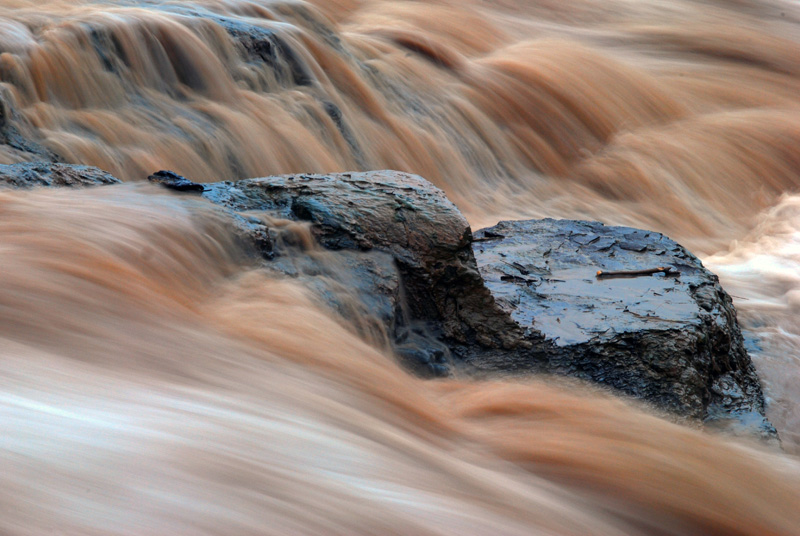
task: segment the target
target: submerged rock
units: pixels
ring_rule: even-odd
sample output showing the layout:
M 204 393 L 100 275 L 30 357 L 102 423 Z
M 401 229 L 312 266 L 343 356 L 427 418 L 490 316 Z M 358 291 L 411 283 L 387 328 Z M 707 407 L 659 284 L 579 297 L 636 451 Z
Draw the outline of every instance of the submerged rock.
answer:
M 9 99 L 7 91 L 0 88 L 0 144 L 5 152 L 14 156 L 15 160 L 22 161 L 39 161 L 55 162 L 62 161 L 61 157 L 41 144 L 36 139 L 35 131 L 16 109 L 11 105 L 12 99 Z

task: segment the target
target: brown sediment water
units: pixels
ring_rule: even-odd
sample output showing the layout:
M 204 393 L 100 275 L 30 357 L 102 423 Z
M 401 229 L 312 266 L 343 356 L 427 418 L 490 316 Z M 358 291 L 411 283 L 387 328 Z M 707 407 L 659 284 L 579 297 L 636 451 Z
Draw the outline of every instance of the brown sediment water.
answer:
M 4 424 L 0 440 L 0 534 L 69 534 L 797 534 L 800 475 L 800 327 L 796 319 L 800 297 L 800 5 L 786 1 L 379 1 L 375 0 L 98 2 L 0 0 L 0 93 L 5 118 L 25 137 L 68 162 L 97 165 L 130 184 L 87 191 L 0 192 L 0 419 Z M 424 382 L 405 375 L 387 354 L 338 323 L 299 286 L 251 269 L 219 215 L 197 200 L 173 197 L 138 182 L 162 167 L 207 182 L 282 173 L 391 168 L 420 174 L 447 192 L 476 228 L 510 218 L 577 217 L 662 231 L 702 256 L 735 299 L 786 455 L 733 444 L 670 423 L 581 385 L 549 385 L 544 382 Z M 0 163 L 32 160 L 33 154 L 7 145 L 0 148 Z

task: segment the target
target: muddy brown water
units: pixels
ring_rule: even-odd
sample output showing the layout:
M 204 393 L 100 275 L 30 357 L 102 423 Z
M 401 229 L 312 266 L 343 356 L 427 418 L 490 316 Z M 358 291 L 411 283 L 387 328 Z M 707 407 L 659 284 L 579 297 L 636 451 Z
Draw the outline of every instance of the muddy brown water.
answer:
M 0 533 L 12 535 L 277 534 L 796 534 L 800 525 L 800 409 L 800 82 L 800 7 L 796 2 L 741 0 L 420 1 L 338 0 L 293 1 L 213 0 L 150 2 L 0 0 L 0 89 L 5 111 L 21 133 L 67 161 L 100 166 L 128 183 L 91 191 L 0 192 Z M 237 249 L 225 221 L 198 200 L 175 197 L 138 182 L 162 167 L 204 182 L 281 173 L 391 168 L 418 173 L 445 190 L 477 229 L 508 218 L 569 217 L 642 227 L 665 233 L 702 257 L 734 298 L 769 400 L 769 415 L 783 438 L 785 454 L 725 441 L 675 424 L 585 386 L 537 379 L 523 382 L 421 382 L 402 373 L 379 343 L 362 341 L 297 285 L 253 270 Z M 272 36 L 271 49 L 248 48 L 240 34 Z M 3 146 L 0 164 L 31 159 L 31 154 Z

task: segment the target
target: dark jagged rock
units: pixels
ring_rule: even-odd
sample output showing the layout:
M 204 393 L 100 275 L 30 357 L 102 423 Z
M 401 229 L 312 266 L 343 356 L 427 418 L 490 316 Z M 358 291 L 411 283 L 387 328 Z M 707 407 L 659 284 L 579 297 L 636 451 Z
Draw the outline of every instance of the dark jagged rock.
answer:
M 475 318 L 462 319 L 459 310 L 472 310 L 475 306 L 466 304 L 481 299 L 491 299 L 476 270 L 470 247 L 470 234 L 467 222 L 442 192 L 420 177 L 397 172 L 370 172 L 323 175 L 294 175 L 205 184 L 204 197 L 239 214 L 262 210 L 273 217 L 308 222 L 318 243 L 337 254 L 320 259 L 315 253 L 305 255 L 277 253 L 267 267 L 299 279 L 345 318 L 358 319 L 357 329 L 371 336 L 382 329 L 398 355 L 410 369 L 423 376 L 443 376 L 451 373 L 448 348 L 434 336 L 463 341 L 489 336 L 489 326 Z M 492 344 L 501 344 L 503 330 L 497 330 L 498 337 Z M 364 318 L 376 319 L 376 324 L 363 325 Z M 404 289 L 404 300 L 400 299 L 400 286 Z
M 525 338 L 533 343 L 530 351 L 499 355 L 468 355 L 469 363 L 484 370 L 547 371 L 599 382 L 678 414 L 732 428 L 740 427 L 768 437 L 776 435 L 773 427 L 764 417 L 764 399 L 756 372 L 746 352 L 730 296 L 721 287 L 716 276 L 707 271 L 699 260 L 679 245 L 658 233 L 591 222 L 548 220 L 504 222 L 476 233 L 475 253 L 480 271 L 498 304 L 525 332 Z M 632 277 L 597 277 L 597 271 L 634 271 L 657 267 L 671 267 L 675 272 Z
M 504 223 L 476 233 L 474 257 L 468 223 L 442 192 L 417 176 L 385 171 L 365 173 L 281 176 L 205 185 L 204 197 L 235 211 L 265 211 L 283 218 L 310 222 L 317 241 L 329 250 L 382 251 L 390 254 L 395 262 L 408 309 L 404 318 L 395 306 L 382 308 L 392 315 L 379 315 L 394 337 L 395 351 L 414 369 L 430 375 L 449 374 L 450 355 L 473 370 L 510 374 L 541 372 L 562 374 L 598 382 L 677 414 L 728 429 L 775 437 L 775 430 L 764 417 L 764 399 L 752 364 L 744 348 L 731 300 L 697 258 L 661 234 L 627 228 L 607 227 L 599 223 L 549 220 Z M 597 270 L 638 270 L 668 265 L 675 273 L 622 278 L 596 278 Z M 361 297 L 376 291 L 368 284 Z
M 202 184 L 195 183 L 176 173 L 168 170 L 160 170 L 147 177 L 149 181 L 160 185 L 168 189 L 184 192 L 203 192 L 205 188 Z
M 102 185 L 118 184 L 122 182 L 108 173 L 95 167 L 45 162 L 33 162 L 7 165 L 0 165 L 0 185 L 16 188 L 30 188 L 43 186 L 48 187 L 82 187 Z

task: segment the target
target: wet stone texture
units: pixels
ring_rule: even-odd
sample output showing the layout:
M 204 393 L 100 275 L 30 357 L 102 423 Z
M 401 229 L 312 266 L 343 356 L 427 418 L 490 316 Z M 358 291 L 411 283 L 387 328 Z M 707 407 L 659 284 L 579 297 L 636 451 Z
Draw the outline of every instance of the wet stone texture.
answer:
M 704 420 L 711 428 L 775 438 L 775 430 L 764 417 L 764 399 L 755 370 L 746 352 L 730 297 L 696 257 L 679 245 L 659 233 L 623 227 L 612 227 L 596 222 L 545 219 L 502 223 L 475 233 L 474 250 L 480 272 L 500 308 L 511 316 L 532 344 L 529 350 L 506 353 L 466 354 L 465 359 L 477 369 L 520 372 L 547 371 L 602 383 L 676 414 Z M 633 271 L 669 266 L 679 274 L 659 274 L 641 276 L 597 277 L 597 271 Z
M 380 321 L 395 352 L 413 371 L 426 376 L 444 376 L 452 373 L 448 342 L 473 343 L 479 340 L 491 347 L 507 346 L 516 327 L 507 315 L 498 312 L 477 270 L 471 247 L 471 233 L 467 221 L 440 190 L 418 176 L 393 171 L 318 175 L 302 174 L 204 184 L 203 197 L 233 212 L 240 218 L 252 218 L 255 214 L 308 223 L 319 245 L 338 255 L 324 258 L 310 251 L 301 256 L 277 248 L 271 252 L 269 268 L 278 270 L 303 282 L 337 312 L 357 311 L 361 305 Z M 358 296 L 355 301 L 343 299 L 342 284 Z M 357 329 L 365 330 L 358 314 L 344 315 L 358 321 Z M 279 236 L 272 236 L 272 242 L 279 243 Z M 367 326 L 367 333 L 374 333 L 374 327 Z
M 0 185 L 20 189 L 26 189 L 36 187 L 81 187 L 118 184 L 122 182 L 108 173 L 95 167 L 45 162 L 34 162 L 6 165 L 0 165 Z

